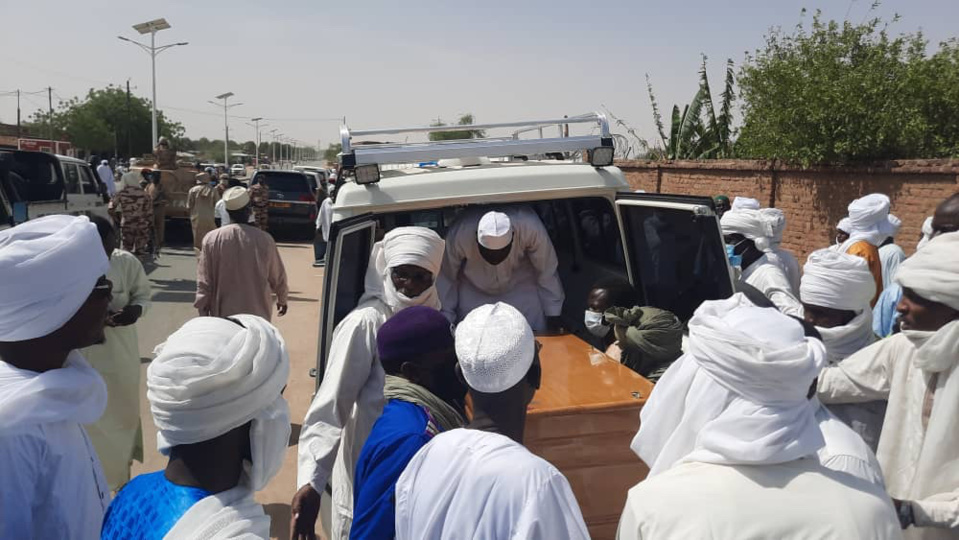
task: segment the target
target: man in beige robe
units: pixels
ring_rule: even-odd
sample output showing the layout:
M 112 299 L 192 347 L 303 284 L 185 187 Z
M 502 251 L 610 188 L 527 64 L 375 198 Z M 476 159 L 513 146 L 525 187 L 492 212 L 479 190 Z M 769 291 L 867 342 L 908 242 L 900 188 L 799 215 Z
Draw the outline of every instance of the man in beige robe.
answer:
M 250 209 L 250 198 L 246 188 L 234 187 L 224 193 L 224 202 L 232 224 L 213 230 L 203 240 L 197 267 L 197 289 L 195 305 L 201 316 L 227 317 L 237 314 L 254 314 L 271 321 L 274 293 L 278 315 L 283 316 L 287 312 L 288 292 L 286 272 L 274 240 L 268 233 L 248 224 Z
M 198 250 L 202 247 L 203 240 L 207 233 L 215 229 L 215 205 L 221 197 L 215 186 L 211 185 L 212 180 L 208 173 L 200 173 L 195 176 L 197 184 L 189 191 L 187 199 L 187 206 L 190 216 L 193 235 L 194 248 Z

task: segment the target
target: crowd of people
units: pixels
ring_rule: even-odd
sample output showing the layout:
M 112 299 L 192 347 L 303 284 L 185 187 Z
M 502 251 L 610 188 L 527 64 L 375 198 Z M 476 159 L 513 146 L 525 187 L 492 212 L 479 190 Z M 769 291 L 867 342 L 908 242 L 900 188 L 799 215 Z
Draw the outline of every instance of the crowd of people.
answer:
M 889 197 L 874 193 L 851 202 L 835 245 L 812 252 L 803 265 L 782 244 L 786 214 L 746 198 L 717 198 L 720 222 L 738 291 L 729 298 L 701 303 L 687 323 L 671 312 L 645 305 L 628 281 L 608 278 L 595 283 L 586 298 L 585 329 L 593 346 L 657 384 L 641 412 L 638 432 L 629 446 L 649 469 L 648 477 L 630 490 L 619 522 L 618 538 L 959 538 L 959 420 L 959 376 L 952 376 L 959 356 L 959 193 L 940 203 L 924 230 L 923 243 L 911 258 L 894 242 L 902 222 L 890 214 Z M 149 309 L 150 286 L 135 253 L 141 232 L 121 221 L 124 249 L 117 249 L 117 231 L 109 220 L 50 215 L 0 233 L 0 445 L 0 538 L 269 538 L 270 520 L 253 498 L 280 469 L 291 433 L 289 408 L 283 396 L 290 370 L 285 342 L 270 318 L 287 312 L 286 272 L 272 237 L 255 226 L 256 189 L 225 185 L 221 192 L 204 171 L 190 194 L 193 206 L 204 205 L 198 231 L 197 316 L 159 344 L 147 372 L 147 396 L 166 468 L 130 479 L 130 462 L 141 454 L 136 322 Z M 527 409 L 543 378 L 536 333 L 564 331 L 564 291 L 555 250 L 536 212 L 522 206 L 460 214 L 444 238 L 425 226 L 396 227 L 374 243 L 359 304 L 336 325 L 320 385 L 303 421 L 297 448 L 297 490 L 291 504 L 290 528 L 294 540 L 314 539 L 322 498 L 331 497 L 330 539 L 590 538 L 579 504 L 564 473 L 524 447 Z M 124 174 L 117 195 L 123 208 L 152 209 L 149 194 L 137 203 Z M 329 239 L 329 224 L 317 219 L 318 241 Z M 241 253 L 258 264 L 235 265 Z

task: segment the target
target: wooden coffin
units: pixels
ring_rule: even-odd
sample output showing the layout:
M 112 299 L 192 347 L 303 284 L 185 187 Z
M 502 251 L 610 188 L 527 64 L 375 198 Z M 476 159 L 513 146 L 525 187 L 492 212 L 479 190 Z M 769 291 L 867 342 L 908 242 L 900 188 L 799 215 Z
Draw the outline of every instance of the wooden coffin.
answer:
M 619 519 L 624 506 L 628 490 L 646 476 L 648 470 L 644 463 L 630 450 L 629 446 L 639 427 L 639 412 L 653 387 L 652 383 L 598 351 L 574 335 L 536 337 L 543 347 L 540 353 L 542 368 L 542 384 L 529 408 L 524 443 L 530 450 L 550 462 L 566 476 L 576 497 L 593 540 L 614 539 Z

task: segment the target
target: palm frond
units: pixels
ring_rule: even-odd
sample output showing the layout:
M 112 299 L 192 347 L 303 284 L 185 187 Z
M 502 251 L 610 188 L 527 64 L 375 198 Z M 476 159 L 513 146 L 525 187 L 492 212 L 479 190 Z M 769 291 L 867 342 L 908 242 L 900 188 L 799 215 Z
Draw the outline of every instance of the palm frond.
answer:
M 652 107 L 654 121 L 664 146 L 669 146 L 669 140 L 666 136 L 663 122 L 655 96 L 649 75 L 646 74 L 647 89 Z

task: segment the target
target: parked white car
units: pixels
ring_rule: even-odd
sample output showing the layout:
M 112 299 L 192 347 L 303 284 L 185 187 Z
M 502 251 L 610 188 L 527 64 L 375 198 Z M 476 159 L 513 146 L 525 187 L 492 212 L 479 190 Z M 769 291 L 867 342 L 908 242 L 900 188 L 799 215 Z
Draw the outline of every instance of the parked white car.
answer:
M 241 164 L 235 164 L 231 166 L 230 172 L 232 176 L 246 176 L 246 167 Z

